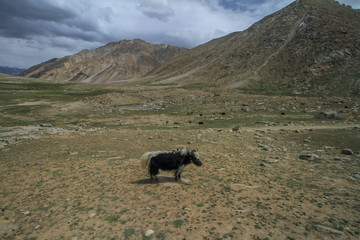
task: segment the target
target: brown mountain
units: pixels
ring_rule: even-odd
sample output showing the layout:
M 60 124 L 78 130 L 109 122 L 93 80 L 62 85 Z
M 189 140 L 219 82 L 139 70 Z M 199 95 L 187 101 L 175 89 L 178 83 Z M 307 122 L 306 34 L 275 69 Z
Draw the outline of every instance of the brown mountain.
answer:
M 230 88 L 246 87 L 252 91 L 265 90 L 272 92 L 330 93 L 335 94 L 334 90 L 343 93 L 351 92 L 360 94 L 360 33 L 360 12 L 349 7 L 332 0 L 298 0 L 281 10 L 264 18 L 244 31 L 230 34 L 189 50 L 163 45 L 152 45 L 139 40 L 134 42 L 124 41 L 109 44 L 93 51 L 85 50 L 75 55 L 50 61 L 34 67 L 25 72 L 25 75 L 57 80 L 85 81 L 94 82 L 105 82 L 144 77 L 155 84 L 170 84 L 195 85 Z
M 332 90 L 355 91 L 359 93 L 360 85 L 359 79 L 360 75 L 360 12 L 331 0 L 298 0 L 281 10 L 252 25 L 249 29 L 241 32 L 236 32 L 192 49 L 160 67 L 151 73 L 162 78 L 161 83 L 180 82 L 187 84 L 196 84 L 218 86 L 225 86 L 229 88 L 248 86 L 255 90 L 262 90 L 266 88 L 273 91 L 292 91 L 309 92 L 313 91 L 328 92 Z
M 171 58 L 180 54 L 186 50 L 186 49 L 165 44 L 151 44 L 138 39 L 126 40 L 111 43 L 93 50 L 84 50 L 74 55 L 56 59 L 56 58 L 32 67 L 22 73 L 23 76 L 34 77 L 59 81 L 70 81 L 93 82 L 99 83 L 106 82 L 112 82 L 122 80 L 138 78 L 144 76 L 162 63 L 167 61 Z

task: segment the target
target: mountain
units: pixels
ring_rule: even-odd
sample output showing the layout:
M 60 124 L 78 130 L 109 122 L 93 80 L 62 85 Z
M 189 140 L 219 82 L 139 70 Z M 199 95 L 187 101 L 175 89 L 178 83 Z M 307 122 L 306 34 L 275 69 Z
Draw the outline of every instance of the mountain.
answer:
M 17 75 L 26 70 L 27 69 L 16 68 L 14 67 L 0 66 L 0 73 L 8 74 L 13 75 Z
M 171 58 L 180 54 L 186 51 L 186 49 L 165 44 L 151 44 L 138 39 L 132 40 L 124 40 L 107 44 L 94 50 L 84 50 L 74 55 L 61 58 L 55 58 L 48 61 L 32 67 L 22 73 L 23 76 L 33 77 L 53 80 L 58 81 L 70 81 L 93 82 L 98 83 L 132 79 L 142 77 L 157 67 Z
M 298 0 L 279 11 L 266 17 L 242 32 L 236 32 L 221 38 L 213 40 L 203 45 L 197 47 L 163 65 L 151 73 L 161 79 L 160 83 L 179 82 L 183 84 L 198 84 L 210 86 L 224 86 L 231 89 L 246 86 L 255 90 L 261 90 L 302 92 L 320 91 L 329 93 L 334 89 L 345 92 L 357 91 L 360 95 L 360 40 L 359 36 L 360 22 L 360 12 L 331 0 Z
M 194 85 L 230 89 L 246 87 L 250 91 L 286 92 L 293 94 L 298 92 L 318 94 L 323 93 L 333 94 L 337 92 L 341 94 L 351 93 L 360 94 L 360 40 L 359 36 L 360 22 L 360 12 L 349 7 L 332 0 L 297 0 L 286 7 L 264 18 L 243 32 L 236 32 L 209 42 L 189 50 L 165 45 L 152 45 L 139 40 L 111 43 L 92 51 L 86 50 L 72 56 L 59 59 L 54 59 L 42 64 L 33 67 L 22 73 L 27 76 L 66 81 L 110 82 L 127 79 L 142 78 L 155 84 L 169 84 Z

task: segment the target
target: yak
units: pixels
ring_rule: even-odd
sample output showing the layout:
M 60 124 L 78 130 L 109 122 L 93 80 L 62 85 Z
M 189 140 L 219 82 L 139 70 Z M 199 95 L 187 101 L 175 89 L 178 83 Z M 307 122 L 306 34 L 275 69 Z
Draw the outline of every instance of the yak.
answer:
M 142 168 L 147 170 L 150 175 L 151 179 L 159 180 L 156 175 L 160 174 L 159 173 L 159 169 L 167 171 L 171 170 L 175 171 L 174 176 L 175 174 L 175 182 L 181 178 L 181 174 L 186 165 L 193 163 L 197 166 L 201 166 L 202 162 L 200 161 L 198 152 L 196 150 L 192 150 L 192 151 L 185 147 L 182 148 L 175 149 L 168 151 L 160 151 L 146 152 L 141 158 L 141 162 Z

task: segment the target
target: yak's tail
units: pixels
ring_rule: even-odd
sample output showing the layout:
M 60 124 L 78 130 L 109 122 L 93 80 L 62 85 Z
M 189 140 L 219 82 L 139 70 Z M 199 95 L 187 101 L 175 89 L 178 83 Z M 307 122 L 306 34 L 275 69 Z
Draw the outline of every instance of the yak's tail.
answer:
M 143 154 L 141 158 L 140 157 L 140 161 L 142 169 L 148 169 L 150 164 L 150 160 L 152 152 L 148 152 L 144 154 Z

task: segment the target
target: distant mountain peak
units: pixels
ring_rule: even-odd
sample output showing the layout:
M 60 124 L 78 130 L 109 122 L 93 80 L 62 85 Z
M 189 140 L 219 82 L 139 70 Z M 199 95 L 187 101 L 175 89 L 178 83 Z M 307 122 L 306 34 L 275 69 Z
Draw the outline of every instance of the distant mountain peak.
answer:
M 29 69 L 23 73 L 24 76 L 33 77 L 37 77 L 51 80 L 64 81 L 103 82 L 112 82 L 120 80 L 127 80 L 142 77 L 157 67 L 162 63 L 186 51 L 186 49 L 174 46 L 164 47 L 164 44 L 152 44 L 139 39 L 123 40 L 116 42 L 111 42 L 93 50 L 83 50 L 76 54 L 58 59 L 54 59 L 35 66 Z
M 26 69 L 19 68 L 13 67 L 4 66 L 0 66 L 0 73 L 2 73 L 12 75 L 17 75 L 26 70 Z

